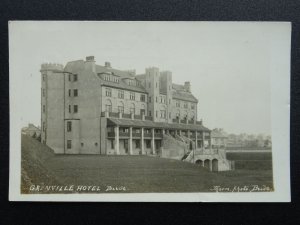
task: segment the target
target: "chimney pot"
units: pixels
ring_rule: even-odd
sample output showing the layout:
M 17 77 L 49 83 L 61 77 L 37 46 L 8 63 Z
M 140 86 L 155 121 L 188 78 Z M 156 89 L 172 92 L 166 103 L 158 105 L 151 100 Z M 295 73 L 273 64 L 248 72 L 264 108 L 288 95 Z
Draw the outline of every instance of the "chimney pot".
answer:
M 87 56 L 86 59 L 86 61 L 94 61 L 94 56 Z
M 111 68 L 111 63 L 109 62 L 105 62 L 105 67 Z

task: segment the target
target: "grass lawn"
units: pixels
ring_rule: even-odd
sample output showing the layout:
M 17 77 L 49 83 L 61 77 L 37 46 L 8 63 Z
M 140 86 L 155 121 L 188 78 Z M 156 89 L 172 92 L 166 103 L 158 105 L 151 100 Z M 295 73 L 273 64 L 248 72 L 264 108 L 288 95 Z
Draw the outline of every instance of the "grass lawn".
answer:
M 168 159 L 146 156 L 112 156 L 90 155 L 53 155 L 48 148 L 35 140 L 28 137 L 22 137 L 22 193 L 30 193 L 29 188 L 30 185 L 70 185 L 99 186 L 102 192 L 106 192 L 107 186 L 118 187 L 125 187 L 126 192 L 211 192 L 214 186 L 221 186 L 233 188 L 234 186 L 257 185 L 261 186 L 265 185 L 272 188 L 272 170 L 245 170 L 221 172 L 217 173 L 210 172 L 205 169 L 194 164 Z M 120 193 L 125 191 L 116 191 Z

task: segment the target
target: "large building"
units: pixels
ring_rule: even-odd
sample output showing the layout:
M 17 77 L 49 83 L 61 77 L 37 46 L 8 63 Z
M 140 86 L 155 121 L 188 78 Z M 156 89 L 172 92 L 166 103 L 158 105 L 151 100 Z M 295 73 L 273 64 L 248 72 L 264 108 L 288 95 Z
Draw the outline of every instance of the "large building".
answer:
M 108 61 L 102 66 L 96 64 L 93 56 L 88 56 L 85 60 L 80 60 L 68 62 L 65 67 L 58 64 L 42 64 L 41 69 L 42 80 L 41 99 L 41 117 L 42 133 L 41 140 L 59 154 L 101 154 L 130 155 L 147 154 L 174 155 L 162 151 L 167 151 L 170 140 L 174 139 L 174 143 L 181 139 L 188 147 L 182 147 L 183 151 L 176 152 L 181 157 L 192 149 L 211 149 L 211 131 L 202 125 L 202 121 L 197 121 L 197 109 L 198 101 L 191 92 L 190 82 L 186 82 L 182 85 L 172 83 L 172 73 L 168 71 L 160 71 L 156 67 L 146 68 L 145 73 L 136 75 L 134 70 L 121 70 L 113 69 Z

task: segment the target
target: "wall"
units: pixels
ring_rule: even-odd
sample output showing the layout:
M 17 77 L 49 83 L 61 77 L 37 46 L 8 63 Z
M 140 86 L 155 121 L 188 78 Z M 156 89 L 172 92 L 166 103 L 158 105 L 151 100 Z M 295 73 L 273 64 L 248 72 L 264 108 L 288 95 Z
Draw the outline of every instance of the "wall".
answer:
M 135 106 L 135 115 L 140 115 L 140 111 L 141 109 L 145 109 L 145 114 L 147 115 L 148 108 L 147 107 L 147 94 L 145 93 L 134 92 L 135 94 L 135 100 L 130 100 L 130 91 L 125 91 L 124 89 L 124 99 L 122 99 L 118 97 L 118 93 L 119 89 L 107 87 L 110 88 L 112 92 L 112 96 L 110 97 L 106 96 L 106 87 L 104 86 L 103 85 L 101 95 L 102 93 L 102 111 L 105 111 L 105 105 L 107 104 L 107 100 L 111 101 L 112 107 L 112 112 L 118 112 L 118 106 L 124 106 L 124 113 L 129 115 L 131 106 L 133 103 Z M 140 101 L 140 98 L 141 94 L 144 94 L 146 99 L 145 102 Z
M 48 68 L 44 65 L 42 65 L 42 71 L 41 69 L 42 77 L 42 91 L 45 90 L 45 97 L 42 93 L 41 101 L 41 118 L 42 134 L 41 139 L 42 143 L 45 143 L 57 153 L 64 153 L 64 74 L 60 71 L 55 68 L 52 69 L 50 64 Z M 45 107 L 45 112 L 43 112 L 43 104 Z M 43 80 L 43 76 L 45 76 L 45 80 Z

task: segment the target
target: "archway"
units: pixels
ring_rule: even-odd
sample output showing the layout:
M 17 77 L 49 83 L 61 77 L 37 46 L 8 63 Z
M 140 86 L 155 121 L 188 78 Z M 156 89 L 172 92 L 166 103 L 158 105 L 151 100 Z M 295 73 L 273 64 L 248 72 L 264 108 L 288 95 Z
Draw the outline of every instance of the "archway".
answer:
M 196 163 L 197 165 L 202 166 L 203 161 L 201 160 L 197 160 Z
M 208 169 L 209 171 L 210 169 L 210 161 L 211 160 L 208 159 L 204 160 L 204 167 Z
M 108 112 L 112 112 L 112 103 L 108 98 L 105 102 L 105 111 Z
M 118 104 L 118 112 L 123 113 L 124 113 L 124 104 L 121 100 Z
M 216 172 L 217 170 L 218 172 L 218 160 L 217 159 L 213 159 L 212 162 L 212 171 Z

